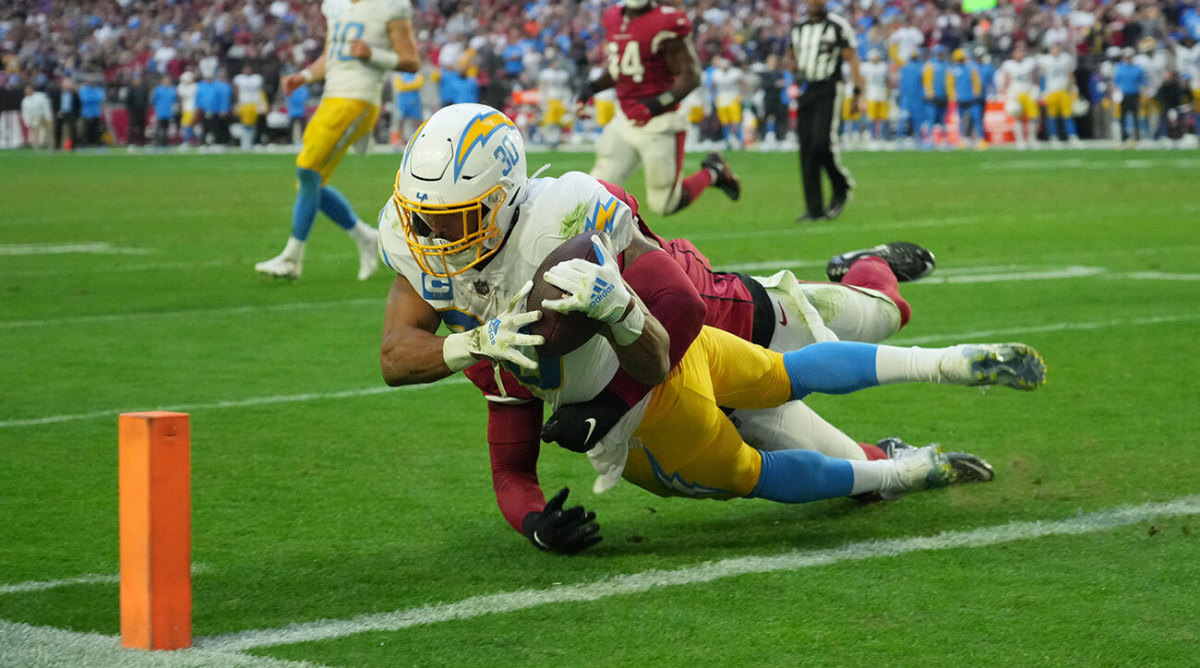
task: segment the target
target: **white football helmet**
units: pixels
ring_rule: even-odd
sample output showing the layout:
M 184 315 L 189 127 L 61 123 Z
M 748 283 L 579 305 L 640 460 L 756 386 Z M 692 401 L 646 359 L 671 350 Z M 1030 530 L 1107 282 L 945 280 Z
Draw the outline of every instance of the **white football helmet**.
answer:
M 527 181 L 527 164 L 522 135 L 513 122 L 500 111 L 482 104 L 456 104 L 437 110 L 417 131 L 407 144 L 396 179 L 393 200 L 410 250 L 423 271 L 433 276 L 446 277 L 458 275 L 497 253 L 511 225 L 520 190 Z M 423 218 L 424 214 L 452 214 L 462 215 L 463 233 L 459 239 L 451 241 L 433 237 L 431 229 Z M 474 218 L 471 212 L 478 212 L 478 228 L 472 230 Z
M 626 9 L 639 10 L 647 8 L 651 4 L 651 0 L 624 0 L 623 4 Z

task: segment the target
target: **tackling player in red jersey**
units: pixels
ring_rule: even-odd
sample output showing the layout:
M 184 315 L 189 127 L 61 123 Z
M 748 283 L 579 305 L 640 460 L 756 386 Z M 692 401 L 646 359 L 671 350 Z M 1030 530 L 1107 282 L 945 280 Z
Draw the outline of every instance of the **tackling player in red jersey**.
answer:
M 590 175 L 602 181 L 623 184 L 640 163 L 645 169 L 646 205 L 658 215 L 669 215 L 687 207 L 709 186 L 717 187 L 735 201 L 740 197 L 740 182 L 721 156 L 714 152 L 706 156 L 699 171 L 685 177 L 683 171 L 686 120 L 679 112 L 679 102 L 701 84 L 701 67 L 690 37 L 692 26 L 686 14 L 672 7 L 660 6 L 653 0 L 626 0 L 605 10 L 601 21 L 606 37 L 605 45 L 606 69 L 601 76 L 587 83 L 579 94 L 578 111 L 595 92 L 615 87 L 620 111 L 604 129 L 597 146 L 597 158 Z

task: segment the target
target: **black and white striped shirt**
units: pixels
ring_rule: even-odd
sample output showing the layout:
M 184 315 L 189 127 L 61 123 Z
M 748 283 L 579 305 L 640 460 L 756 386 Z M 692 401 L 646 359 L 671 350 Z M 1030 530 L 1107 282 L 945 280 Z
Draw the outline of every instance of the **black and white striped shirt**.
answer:
M 791 32 L 792 47 L 795 58 L 797 78 L 799 82 L 823 82 L 831 80 L 840 81 L 842 77 L 841 65 L 842 61 L 841 52 L 843 48 L 857 48 L 855 33 L 847 21 L 840 16 L 831 13 L 821 20 L 809 20 L 793 25 Z

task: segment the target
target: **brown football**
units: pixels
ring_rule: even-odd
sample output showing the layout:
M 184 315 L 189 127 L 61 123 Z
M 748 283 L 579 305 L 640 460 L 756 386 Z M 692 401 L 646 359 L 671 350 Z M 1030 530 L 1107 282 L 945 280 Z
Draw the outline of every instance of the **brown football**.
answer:
M 544 337 L 545 343 L 536 349 L 540 357 L 560 357 L 576 349 L 597 334 L 601 323 L 580 312 L 561 313 L 541 306 L 543 301 L 561 298 L 566 293 L 544 279 L 544 274 L 552 267 L 563 261 L 578 258 L 597 263 L 597 255 L 591 239 L 603 232 L 588 231 L 571 238 L 549 253 L 538 268 L 533 279 L 533 285 L 526 301 L 528 310 L 536 309 L 542 311 L 542 319 L 530 326 L 529 331 Z

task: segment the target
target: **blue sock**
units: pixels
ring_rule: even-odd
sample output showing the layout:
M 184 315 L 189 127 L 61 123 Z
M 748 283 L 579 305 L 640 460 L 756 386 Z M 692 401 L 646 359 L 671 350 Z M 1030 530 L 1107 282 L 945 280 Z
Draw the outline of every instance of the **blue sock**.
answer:
M 313 226 L 321 197 L 320 192 L 321 175 L 315 171 L 298 167 L 297 172 L 299 187 L 293 210 L 292 231 L 291 236 L 300 241 L 306 241 Z
M 841 341 L 816 343 L 797 350 L 784 353 L 783 361 L 792 386 L 791 400 L 800 399 L 813 392 L 832 394 L 843 394 L 878 385 L 876 370 L 876 360 L 877 346 L 873 344 Z
M 351 230 L 356 224 L 358 219 L 350 204 L 343 194 L 331 186 L 325 186 L 320 189 L 320 211 L 345 230 Z
M 854 476 L 852 464 L 847 460 L 829 457 L 815 451 L 795 449 L 770 452 L 762 451 L 762 465 L 759 480 L 748 498 L 761 498 L 784 503 L 800 503 L 848 496 L 853 488 Z
M 1058 127 L 1058 119 L 1053 116 L 1047 116 L 1047 132 L 1049 140 L 1055 140 L 1059 138 Z
M 1073 117 L 1066 117 L 1063 121 L 1069 139 L 1077 137 L 1077 131 L 1075 122 Z

